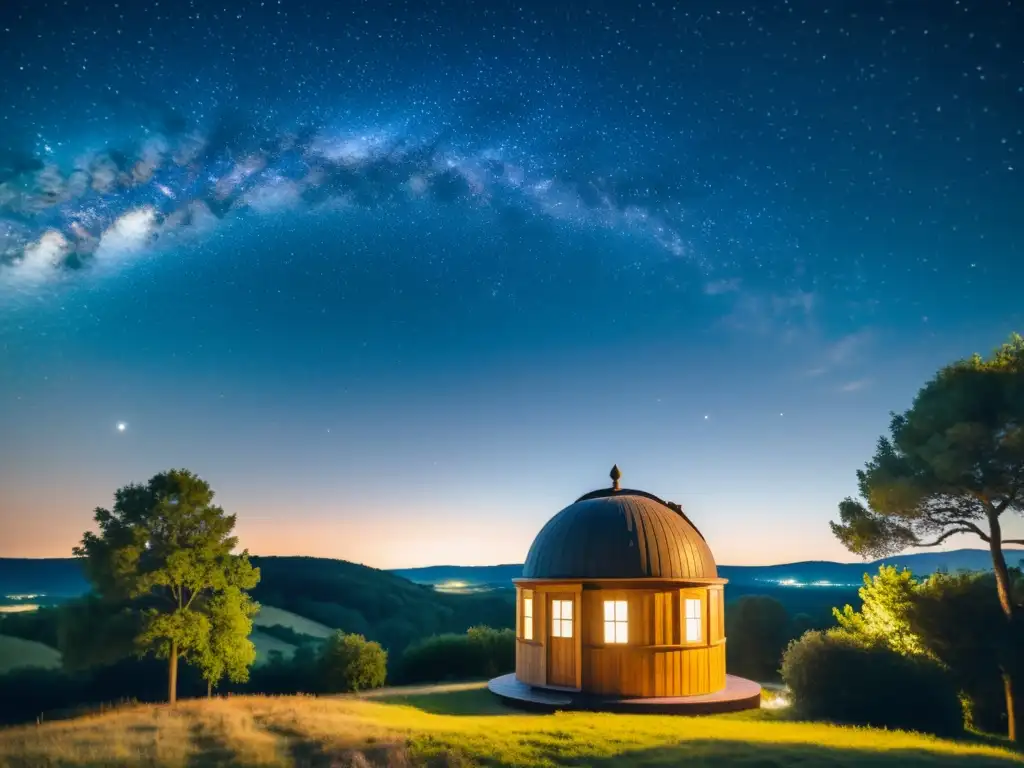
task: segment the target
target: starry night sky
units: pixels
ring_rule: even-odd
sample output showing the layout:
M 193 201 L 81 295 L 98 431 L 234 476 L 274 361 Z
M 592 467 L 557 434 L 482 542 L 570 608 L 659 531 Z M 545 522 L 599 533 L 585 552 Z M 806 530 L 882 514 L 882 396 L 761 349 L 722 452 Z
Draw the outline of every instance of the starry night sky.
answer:
M 827 524 L 895 411 L 946 361 L 992 348 L 1024 325 L 1024 60 L 1024 4 L 1004 0 L 701 2 L 442 1 L 154 0 L 3 0 L 0 17 L 0 556 L 66 556 L 117 486 L 181 465 L 208 478 L 253 553 L 338 556 L 380 567 L 519 562 L 545 519 L 586 491 L 605 485 L 613 461 L 623 469 L 623 483 L 682 503 L 725 564 L 852 558 L 831 536 Z

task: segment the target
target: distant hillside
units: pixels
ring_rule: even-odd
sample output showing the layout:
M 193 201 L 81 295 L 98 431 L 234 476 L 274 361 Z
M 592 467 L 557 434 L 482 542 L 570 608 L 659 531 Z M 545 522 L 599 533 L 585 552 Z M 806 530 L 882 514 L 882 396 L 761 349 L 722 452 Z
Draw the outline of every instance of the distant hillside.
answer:
M 943 569 L 952 572 L 960 570 L 991 570 L 991 556 L 987 549 L 961 549 L 945 552 L 915 552 L 870 562 L 854 563 L 839 563 L 827 561 L 813 561 L 761 566 L 741 566 L 719 565 L 719 574 L 735 585 L 753 585 L 767 582 L 776 583 L 790 580 L 803 585 L 823 581 L 838 585 L 861 585 L 864 572 L 874 573 L 883 564 L 909 568 L 916 576 L 925 576 Z M 505 564 L 490 566 L 431 566 L 419 568 L 397 569 L 392 572 L 417 583 L 437 585 L 455 582 L 469 586 L 489 584 L 494 585 L 505 584 L 521 575 L 523 565 Z M 1015 565 L 1024 558 L 1024 548 L 1006 548 L 1007 563 Z
M 522 572 L 522 564 L 506 564 L 489 566 L 465 566 L 443 565 L 383 571 L 343 560 L 302 557 L 254 557 L 253 561 L 265 571 L 259 590 L 264 593 L 281 591 L 282 578 L 287 582 L 289 572 L 297 570 L 308 576 L 318 570 L 317 583 L 329 592 L 343 585 L 358 590 L 369 579 L 376 592 L 385 587 L 394 594 L 390 602 L 394 604 L 398 596 L 409 594 L 410 583 L 433 586 L 455 583 L 465 586 L 506 586 Z M 962 549 L 947 552 L 915 552 L 866 563 L 842 563 L 815 561 L 759 566 L 719 566 L 720 575 L 735 585 L 750 585 L 791 580 L 804 584 L 825 581 L 835 584 L 860 585 L 864 572 L 875 572 L 882 563 L 908 568 L 918 576 L 928 575 L 938 570 L 991 570 L 990 552 L 982 549 Z M 64 597 L 78 596 L 89 589 L 77 561 L 71 558 L 31 559 L 0 558 L 0 605 L 5 595 L 39 594 Z M 1012 567 L 1024 559 L 1024 548 L 1006 548 L 1007 561 Z M 270 605 L 287 606 L 277 600 L 265 600 Z M 366 610 L 376 612 L 378 607 L 367 605 Z M 289 600 L 300 599 L 295 595 L 287 595 Z
M 512 591 L 488 591 L 477 594 L 444 594 L 426 585 L 414 583 L 395 573 L 341 560 L 306 557 L 253 557 L 252 561 L 261 571 L 261 580 L 252 593 L 260 603 L 293 613 L 329 628 L 360 634 L 383 643 L 391 652 L 399 652 L 411 642 L 433 634 L 464 631 L 475 624 L 485 624 L 497 628 L 512 627 L 515 618 Z M 78 561 L 69 558 L 41 560 L 0 559 L 0 599 L 12 595 L 44 594 L 74 597 L 89 591 Z M 269 651 L 274 643 L 268 640 L 265 644 Z
M 17 558 L 0 558 L 0 598 L 10 595 L 32 595 L 39 594 L 51 596 L 70 597 L 77 596 L 89 591 L 89 585 L 83 574 L 79 562 L 73 558 L 53 558 L 39 559 Z

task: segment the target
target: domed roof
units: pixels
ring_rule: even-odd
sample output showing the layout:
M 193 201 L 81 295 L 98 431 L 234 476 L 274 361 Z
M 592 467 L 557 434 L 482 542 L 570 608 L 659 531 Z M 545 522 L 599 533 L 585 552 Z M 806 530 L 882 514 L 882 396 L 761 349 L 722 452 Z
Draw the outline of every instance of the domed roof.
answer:
M 558 513 L 542 528 L 530 548 L 523 570 L 523 579 L 717 579 L 717 569 L 712 553 L 703 537 L 678 505 L 668 503 L 647 492 L 618 488 L 618 470 L 616 466 L 612 472 L 614 487 L 588 493 Z

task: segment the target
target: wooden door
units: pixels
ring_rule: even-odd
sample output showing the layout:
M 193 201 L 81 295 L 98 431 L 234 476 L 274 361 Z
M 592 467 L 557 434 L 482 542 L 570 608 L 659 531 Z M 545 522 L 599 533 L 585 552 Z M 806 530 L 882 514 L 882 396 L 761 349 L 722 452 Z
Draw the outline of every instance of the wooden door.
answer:
M 579 627 L 572 593 L 551 593 L 548 597 L 547 611 L 548 621 L 548 656 L 547 685 L 571 688 L 577 687 L 576 674 L 576 633 Z

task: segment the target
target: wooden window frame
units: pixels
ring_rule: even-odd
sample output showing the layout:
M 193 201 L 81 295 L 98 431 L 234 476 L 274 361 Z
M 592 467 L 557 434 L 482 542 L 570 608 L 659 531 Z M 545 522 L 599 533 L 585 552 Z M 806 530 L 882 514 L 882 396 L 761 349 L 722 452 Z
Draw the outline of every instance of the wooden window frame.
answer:
M 604 645 L 625 645 L 629 643 L 629 601 L 625 599 L 603 599 L 602 604 L 602 637 Z M 619 640 L 619 630 L 620 626 L 624 631 L 624 638 Z M 608 618 L 608 607 L 612 606 L 612 619 Z M 623 608 L 623 618 L 619 618 L 619 607 Z M 610 627 L 613 639 L 609 640 L 607 635 Z
M 520 639 L 530 642 L 535 641 L 535 627 L 536 605 L 533 590 L 523 590 L 522 595 L 521 634 Z M 529 611 L 526 609 L 529 605 Z
M 680 632 L 680 644 L 689 647 L 698 647 L 710 645 L 708 601 L 709 595 L 707 590 L 683 589 L 680 595 L 680 616 L 679 620 Z M 691 621 L 688 615 L 687 607 L 690 600 L 696 601 L 699 606 L 699 616 L 695 619 L 699 621 L 700 631 L 700 637 L 696 640 L 690 640 L 687 631 Z
M 575 636 L 575 611 L 573 607 L 575 601 L 572 599 L 552 598 L 549 602 L 550 604 L 551 622 L 551 637 L 561 639 L 573 639 Z M 569 608 L 569 614 L 567 618 L 562 615 L 562 610 L 567 604 Z M 565 635 L 565 627 L 568 625 L 569 633 Z

